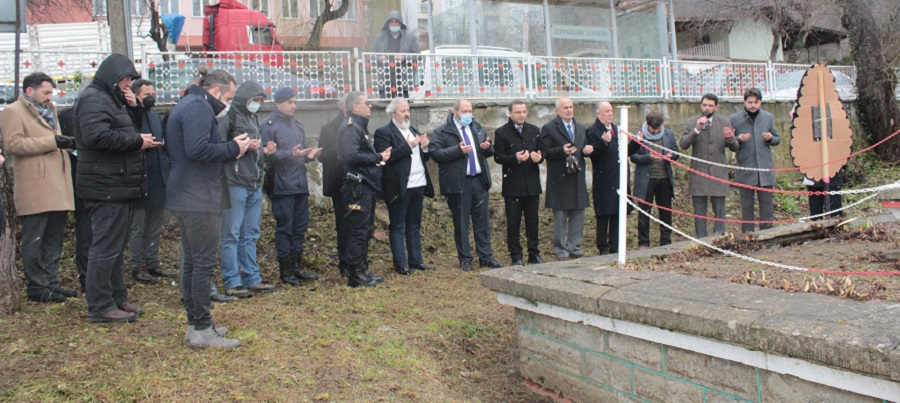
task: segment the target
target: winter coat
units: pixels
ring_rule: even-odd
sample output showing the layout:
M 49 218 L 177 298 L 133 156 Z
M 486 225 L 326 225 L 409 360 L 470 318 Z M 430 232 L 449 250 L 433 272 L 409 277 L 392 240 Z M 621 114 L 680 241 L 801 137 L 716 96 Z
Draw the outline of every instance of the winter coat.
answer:
M 439 185 L 441 194 L 446 196 L 462 194 L 465 184 L 465 179 L 468 167 L 468 154 L 462 152 L 459 144 L 464 141 L 462 135 L 458 130 L 452 114 L 445 123 L 434 130 L 433 138 L 429 146 L 433 160 L 439 164 Z M 467 130 L 473 142 L 472 145 L 482 171 L 479 176 L 486 189 L 491 189 L 491 176 L 487 158 L 494 155 L 493 143 L 487 150 L 481 150 L 480 145 L 488 136 L 485 130 L 478 122 L 473 120 Z
M 606 126 L 596 118 L 594 123 L 587 131 L 587 143 L 594 146 L 594 150 L 590 157 L 592 164 L 592 187 L 594 210 L 597 215 L 614 215 L 619 213 L 618 203 L 619 175 L 618 141 L 627 141 L 627 137 L 624 138 L 616 124 L 611 124 L 612 132 L 611 140 L 608 144 L 602 140 L 602 136 L 607 130 Z M 628 186 L 626 183 L 626 192 Z
M 55 136 L 61 132 L 59 122 L 54 130 L 38 113 L 37 108 L 21 94 L 18 101 L 10 105 L 0 113 L 0 133 L 5 153 L 12 158 L 11 164 L 14 174 L 14 202 L 17 214 L 22 216 L 54 211 L 70 211 L 74 209 L 73 187 L 68 152 L 57 148 Z M 56 116 L 56 108 L 51 104 L 54 114 Z
M 75 186 L 76 196 L 82 199 L 109 202 L 121 202 L 137 199 L 147 194 L 147 182 L 144 163 L 143 140 L 135 127 L 141 127 L 140 106 L 127 109 L 124 98 L 117 86 L 118 82 L 128 76 L 139 76 L 131 60 L 120 54 L 112 54 L 101 63 L 91 83 L 81 94 L 75 107 L 76 131 L 75 135 L 78 158 Z
M 221 118 L 217 119 L 220 133 L 224 141 L 229 141 L 240 134 L 247 133 L 250 140 L 262 139 L 257 115 L 248 111 L 247 104 L 253 98 L 267 95 L 262 86 L 255 82 L 246 81 L 240 84 L 237 88 L 229 111 Z M 237 186 L 249 189 L 258 189 L 262 183 L 265 161 L 263 151 L 264 141 L 257 150 L 253 151 L 248 149 L 243 156 L 226 167 L 226 177 L 229 186 Z
M 545 204 L 548 209 L 557 210 L 564 210 L 585 209 L 589 205 L 585 176 L 585 161 L 583 150 L 586 143 L 586 134 L 584 126 L 573 119 L 574 142 L 570 141 L 567 130 L 561 118 L 557 116 L 541 128 L 540 147 L 543 158 L 547 161 L 546 196 Z M 582 169 L 575 174 L 567 174 L 566 163 L 567 156 L 564 150 L 564 145 L 572 143 L 576 148 L 575 158 Z
M 731 125 L 735 130 L 735 136 L 745 133 L 751 133 L 751 139 L 746 142 L 740 143 L 737 153 L 737 165 L 742 167 L 763 168 L 774 168 L 773 158 L 771 148 L 780 144 L 781 140 L 776 128 L 774 118 L 772 114 L 763 110 L 759 110 L 757 117 L 752 120 L 747 112 L 742 110 L 730 116 Z M 753 186 L 775 186 L 775 181 L 774 171 L 761 172 L 742 170 L 735 170 L 735 182 Z M 770 132 L 772 137 L 768 142 L 761 137 L 763 132 Z
M 320 154 L 319 159 L 322 165 L 322 179 L 323 195 L 327 197 L 340 197 L 343 180 L 344 175 L 342 165 L 338 157 L 338 152 L 337 141 L 340 127 L 346 119 L 342 112 L 338 112 L 338 114 L 327 124 L 321 128 L 319 139 L 318 146 L 323 148 Z
M 161 207 L 165 206 L 166 199 L 165 192 L 166 183 L 169 173 L 169 161 L 165 146 L 162 147 L 152 148 L 145 150 L 145 164 L 148 183 L 148 194 L 135 202 L 135 208 Z M 165 141 L 163 122 L 161 118 L 156 113 L 151 110 L 143 109 L 143 125 L 141 133 L 148 133 L 153 134 L 157 141 Z
M 390 147 L 392 148 L 390 157 L 382 171 L 382 195 L 385 202 L 389 204 L 398 198 L 402 199 L 405 195 L 407 188 L 412 165 L 413 151 L 399 129 L 392 121 L 375 131 L 374 138 L 374 149 L 379 153 Z M 434 190 L 427 167 L 427 162 L 430 157 L 430 153 L 420 148 L 419 157 L 424 167 L 426 183 L 424 193 L 425 197 L 434 197 Z M 411 126 L 410 131 L 416 136 L 420 135 L 418 130 Z
M 388 53 L 389 41 L 394 40 L 392 34 L 389 29 L 389 20 L 394 19 L 401 21 L 400 41 L 400 45 L 398 53 L 419 53 L 420 51 L 416 35 L 408 32 L 406 26 L 403 22 L 402 17 L 398 11 L 391 11 L 381 30 L 374 40 L 373 45 L 372 52 L 381 53 Z
M 540 130 L 537 126 L 524 122 L 521 135 L 510 118 L 507 123 L 495 131 L 495 151 L 494 160 L 502 166 L 502 196 L 507 197 L 528 197 L 541 195 L 542 191 L 540 180 L 540 170 L 539 166 L 543 159 L 537 163 L 533 162 L 530 158 L 520 163 L 515 154 L 523 150 L 531 152 L 540 150 Z
M 729 118 L 715 114 L 708 127 L 699 132 L 695 131 L 697 122 L 702 115 L 695 116 L 688 119 L 683 130 L 679 145 L 682 150 L 690 148 L 692 157 L 722 164 L 726 164 L 726 148 L 734 151 L 738 151 L 738 143 L 736 138 L 725 140 L 723 131 L 725 127 L 731 127 L 731 122 Z M 689 177 L 689 188 L 688 193 L 692 196 L 706 196 L 721 197 L 728 196 L 730 190 L 728 184 L 706 178 L 690 172 Z M 690 167 L 695 170 L 718 178 L 728 180 L 728 169 L 712 165 L 692 159 Z
M 382 159 L 380 155 L 376 153 L 367 128 L 369 119 L 351 113 L 339 129 L 339 158 L 343 165 L 343 169 L 348 175 L 352 174 L 358 177 L 378 193 L 381 191 L 381 168 L 378 164 Z
M 213 97 L 199 86 L 192 86 L 186 96 L 181 99 L 169 115 L 167 121 L 167 139 L 166 144 L 170 161 L 170 173 L 166 189 L 166 208 L 174 212 L 195 212 L 220 214 L 222 209 L 230 207 L 224 174 L 224 165 L 232 165 L 239 153 L 239 146 L 233 141 L 224 142 L 220 134 L 212 106 Z
M 309 147 L 307 142 L 303 125 L 293 117 L 276 110 L 261 124 L 262 134 L 262 147 L 270 141 L 278 145 L 275 153 L 266 157 L 268 165 L 266 175 L 272 175 L 266 181 L 272 183 L 272 188 L 265 191 L 270 196 L 281 196 L 303 194 L 309 194 L 307 171 L 307 163 L 314 160 L 304 157 L 297 158 L 293 157 L 293 148 L 299 144 L 302 150 Z
M 646 200 L 647 187 L 650 179 L 650 169 L 652 161 L 650 151 L 646 148 L 640 146 L 638 142 L 632 141 L 629 145 L 629 158 L 635 165 L 634 173 L 633 196 L 641 199 Z M 662 146 L 671 150 L 677 150 L 677 145 L 674 133 L 670 129 L 666 128 L 662 140 Z M 667 161 L 663 161 L 667 170 L 669 182 L 672 190 L 672 194 L 674 194 L 674 181 L 671 163 Z M 679 156 L 674 154 L 670 159 L 677 160 Z M 662 151 L 651 146 L 650 147 L 656 151 Z

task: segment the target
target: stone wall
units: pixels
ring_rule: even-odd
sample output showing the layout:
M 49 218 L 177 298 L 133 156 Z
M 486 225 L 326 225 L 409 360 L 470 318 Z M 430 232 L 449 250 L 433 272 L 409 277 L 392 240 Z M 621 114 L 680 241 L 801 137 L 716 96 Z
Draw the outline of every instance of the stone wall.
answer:
M 482 273 L 482 284 L 499 293 L 499 302 L 516 308 L 516 330 L 519 341 L 519 369 L 524 377 L 576 402 L 873 402 L 900 401 L 900 320 L 900 305 L 871 302 L 863 303 L 815 294 L 794 293 L 667 273 L 626 271 L 597 265 L 588 258 L 581 261 L 499 269 Z

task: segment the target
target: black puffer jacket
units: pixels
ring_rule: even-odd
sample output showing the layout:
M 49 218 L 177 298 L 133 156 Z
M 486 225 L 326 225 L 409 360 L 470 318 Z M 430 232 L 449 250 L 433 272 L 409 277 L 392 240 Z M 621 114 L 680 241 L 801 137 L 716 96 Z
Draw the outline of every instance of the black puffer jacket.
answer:
M 127 76 L 139 76 L 133 64 L 128 58 L 120 54 L 113 54 L 101 63 L 92 82 L 81 94 L 75 108 L 75 134 L 78 157 L 75 191 L 76 197 L 88 200 L 118 202 L 137 199 L 147 194 L 148 188 L 142 149 L 143 140 L 135 128 L 140 119 L 127 109 L 123 96 L 116 86 L 119 81 Z

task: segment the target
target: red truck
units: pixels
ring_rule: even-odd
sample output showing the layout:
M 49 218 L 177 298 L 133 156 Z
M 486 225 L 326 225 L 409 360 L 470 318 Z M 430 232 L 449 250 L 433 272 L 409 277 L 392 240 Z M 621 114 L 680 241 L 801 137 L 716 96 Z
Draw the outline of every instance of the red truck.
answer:
M 277 39 L 275 31 L 275 26 L 264 13 L 250 9 L 236 0 L 221 0 L 218 4 L 208 5 L 204 9 L 206 17 L 203 23 L 203 50 L 210 52 L 236 52 L 232 55 L 219 53 L 218 57 L 241 60 L 252 60 L 261 59 L 264 65 L 283 67 L 282 47 Z M 264 54 L 240 54 L 244 52 L 267 52 Z

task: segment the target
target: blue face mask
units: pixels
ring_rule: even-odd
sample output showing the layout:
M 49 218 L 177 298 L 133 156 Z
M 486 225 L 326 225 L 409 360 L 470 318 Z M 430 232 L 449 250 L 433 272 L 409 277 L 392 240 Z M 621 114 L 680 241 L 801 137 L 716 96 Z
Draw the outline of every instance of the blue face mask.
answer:
M 389 26 L 389 29 L 392 33 L 396 33 L 400 32 L 401 28 L 401 26 Z
M 468 126 L 472 123 L 473 119 L 473 115 L 471 114 L 462 114 L 459 116 L 459 120 L 462 125 L 467 127 Z

